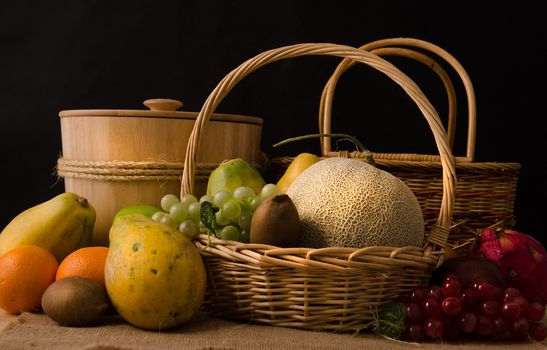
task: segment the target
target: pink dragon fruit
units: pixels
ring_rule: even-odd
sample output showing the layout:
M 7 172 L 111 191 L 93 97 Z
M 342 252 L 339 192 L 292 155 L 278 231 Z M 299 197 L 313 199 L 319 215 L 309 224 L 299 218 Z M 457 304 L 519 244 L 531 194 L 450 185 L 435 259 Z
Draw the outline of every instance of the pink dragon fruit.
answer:
M 474 256 L 481 256 L 495 262 L 499 267 L 506 278 L 509 285 L 519 289 L 523 296 L 531 302 L 535 301 L 540 302 L 545 305 L 547 301 L 547 253 L 543 245 L 529 235 L 516 231 L 505 229 L 500 229 L 486 228 L 481 233 L 475 244 L 470 250 L 469 255 Z

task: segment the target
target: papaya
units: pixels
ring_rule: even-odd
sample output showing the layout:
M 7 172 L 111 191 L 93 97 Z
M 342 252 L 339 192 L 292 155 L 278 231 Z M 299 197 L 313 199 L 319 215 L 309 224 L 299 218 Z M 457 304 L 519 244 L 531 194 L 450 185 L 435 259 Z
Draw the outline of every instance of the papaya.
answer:
M 208 180 L 207 189 L 207 194 L 213 196 L 220 191 L 226 191 L 232 193 L 236 188 L 244 186 L 252 189 L 256 194 L 260 194 L 261 190 L 266 184 L 263 178 L 257 170 L 246 161 L 240 158 L 236 158 L 223 163 L 213 170 Z
M 92 239 L 92 232 L 96 217 L 95 209 L 86 199 L 74 193 L 66 192 L 24 211 L 18 215 L 5 227 L 0 235 L 0 256 L 19 245 L 37 245 L 51 252 L 56 258 L 60 262 L 69 254 L 77 249 L 91 245 Z
M 205 296 L 206 284 L 206 273 L 205 266 L 197 249 L 189 239 L 176 229 L 154 221 L 142 214 L 128 214 L 116 220 L 109 231 L 110 245 L 105 264 L 105 282 L 107 293 L 116 311 L 129 323 L 140 328 L 150 330 L 162 330 L 176 327 L 191 319 L 198 310 Z
M 310 166 L 319 161 L 319 157 L 313 154 L 307 153 L 301 153 L 295 157 L 291 163 L 277 183 L 277 186 L 282 194 L 286 194 L 288 189 L 294 180 L 305 170 Z
M 135 205 L 127 207 L 125 207 L 119 210 L 115 215 L 113 221 L 115 221 L 121 217 L 130 214 L 142 214 L 151 218 L 154 213 L 161 211 L 160 209 L 154 206 L 143 204 L 138 204 L 140 205 Z

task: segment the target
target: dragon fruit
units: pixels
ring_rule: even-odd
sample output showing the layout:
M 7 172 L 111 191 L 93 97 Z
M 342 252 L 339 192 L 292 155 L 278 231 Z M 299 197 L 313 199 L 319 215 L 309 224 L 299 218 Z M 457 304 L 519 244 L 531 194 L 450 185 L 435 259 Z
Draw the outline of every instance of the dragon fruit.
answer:
M 547 253 L 543 245 L 529 235 L 514 230 L 502 229 L 485 228 L 481 233 L 474 245 L 469 251 L 469 255 L 484 257 L 496 263 L 499 267 L 502 273 L 506 278 L 509 285 L 516 288 L 521 292 L 523 296 L 531 302 L 537 301 L 545 305 L 547 301 Z

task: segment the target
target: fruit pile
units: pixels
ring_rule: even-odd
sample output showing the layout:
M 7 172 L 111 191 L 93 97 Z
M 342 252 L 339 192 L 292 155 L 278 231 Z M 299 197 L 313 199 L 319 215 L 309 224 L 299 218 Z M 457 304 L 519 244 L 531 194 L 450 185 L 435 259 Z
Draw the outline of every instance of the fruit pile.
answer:
M 46 315 L 62 325 L 69 326 L 80 326 L 97 324 L 110 305 L 105 287 L 104 274 L 106 256 L 108 252 L 108 247 L 88 247 L 77 249 L 62 260 L 60 264 L 52 253 L 38 245 L 21 245 L 0 256 L 0 308 L 10 313 L 16 314 L 43 309 Z
M 158 211 L 151 216 L 153 220 L 175 228 L 191 239 L 196 237 L 201 233 L 210 232 L 220 239 L 239 241 L 247 243 L 250 241 L 250 230 L 252 217 L 255 210 L 263 201 L 281 193 L 276 184 L 266 184 L 260 174 L 248 163 L 242 159 L 238 158 L 223 163 L 212 172 L 208 181 L 207 193 L 199 198 L 191 194 L 186 194 L 180 198 L 173 194 L 167 194 L 162 197 L 160 203 L 163 211 Z
M 193 194 L 186 194 L 180 198 L 173 194 L 167 194 L 162 197 L 160 202 L 162 210 L 151 215 L 153 220 L 176 228 L 189 238 L 195 238 L 201 233 L 211 232 L 220 239 L 239 241 L 247 243 L 250 241 L 250 230 L 252 217 L 255 209 L 265 200 L 280 193 L 275 184 L 266 184 L 257 195 L 250 187 L 244 186 L 237 187 L 233 192 L 222 190 L 210 195 L 204 195 L 198 200 Z
M 89 247 L 96 212 L 87 200 L 73 193 L 65 193 L 20 214 L 0 233 L 0 308 L 14 314 L 41 309 L 61 325 L 76 326 L 97 324 L 108 309 L 114 310 L 129 323 L 140 328 L 153 330 L 172 328 L 187 322 L 198 310 L 204 299 L 206 288 L 206 267 L 198 250 L 191 240 L 201 233 L 212 234 L 220 239 L 273 245 L 280 247 L 304 247 L 300 228 L 305 224 L 322 220 L 331 224 L 340 214 L 326 220 L 325 208 L 334 212 L 333 206 L 337 206 L 348 212 L 348 218 L 356 217 L 359 199 L 320 206 L 318 220 L 304 214 L 301 201 L 291 199 L 291 188 L 303 173 L 319 171 L 322 165 L 336 163 L 332 168 L 343 168 L 338 162 L 355 163 L 350 160 L 328 161 L 306 156 L 296 158 L 278 184 L 266 183 L 257 170 L 240 158 L 227 161 L 214 170 L 209 179 L 206 194 L 200 197 L 190 194 L 179 197 L 171 193 L 158 198 L 161 209 L 145 204 L 124 208 L 115 215 L 109 234 L 110 247 Z M 542 341 L 547 338 L 547 328 L 543 323 L 547 298 L 547 252 L 541 244 L 528 235 L 514 231 L 485 228 L 466 257 L 448 258 L 436 272 L 431 286 L 412 290 L 402 303 L 387 304 L 378 314 L 376 332 L 405 341 L 452 340 L 473 337 L 486 341 L 496 337 L 505 337 L 520 341 L 527 339 Z M 343 190 L 337 185 L 325 185 L 323 176 L 317 181 L 307 181 L 305 176 L 294 186 L 327 187 L 332 195 L 351 193 L 358 189 Z M 348 231 L 340 227 L 331 234 L 339 236 L 348 235 Z M 333 176 L 334 182 L 342 182 L 347 176 Z M 318 199 L 306 204 L 310 208 L 317 208 Z M 345 240 L 325 246 L 346 246 Z M 361 221 L 359 232 L 368 232 Z M 385 199 L 375 201 L 376 205 L 385 204 Z M 374 244 L 361 242 L 358 247 Z M 389 237 L 396 244 L 396 237 Z
M 447 274 L 443 279 L 441 285 L 433 285 L 428 288 L 417 288 L 412 291 L 405 302 L 406 310 L 406 329 L 402 338 L 407 341 L 420 342 L 429 339 L 453 340 L 473 336 L 483 339 L 504 336 L 509 334 L 512 339 L 520 341 L 530 338 L 542 342 L 547 336 L 547 329 L 541 321 L 545 313 L 545 306 L 537 302 L 529 302 L 516 288 L 510 287 L 503 290 L 483 280 L 474 281 L 471 288 L 463 288 L 459 278 L 453 274 Z

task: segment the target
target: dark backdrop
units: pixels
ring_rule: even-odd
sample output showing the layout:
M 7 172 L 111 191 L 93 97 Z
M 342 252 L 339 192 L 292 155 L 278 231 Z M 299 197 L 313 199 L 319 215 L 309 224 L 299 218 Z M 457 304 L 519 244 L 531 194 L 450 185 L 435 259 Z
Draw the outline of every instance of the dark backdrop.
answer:
M 41 2 L 7 0 L 0 9 L 0 139 L 1 161 L 0 228 L 5 226 L 16 214 L 63 191 L 63 183 L 54 177 L 54 167 L 62 148 L 58 112 L 65 109 L 104 108 L 143 108 L 142 100 L 158 97 L 175 98 L 184 101 L 186 110 L 198 111 L 209 93 L 223 76 L 246 59 L 270 48 L 301 42 L 331 42 L 356 46 L 381 38 L 406 36 L 428 40 L 448 50 L 465 66 L 475 86 L 478 109 L 476 161 L 517 162 L 523 165 L 517 200 L 517 228 L 547 241 L 543 224 L 547 183 L 543 158 L 546 148 L 544 118 L 546 48 L 545 18 L 547 7 L 544 1 L 251 1 L 59 1 Z M 263 149 L 271 155 L 295 153 L 302 150 L 318 152 L 318 141 L 305 142 L 273 152 L 270 146 L 278 140 L 317 131 L 316 119 L 320 91 L 339 60 L 331 57 L 308 57 L 275 63 L 255 73 L 238 85 L 219 107 L 220 112 L 255 115 L 264 118 Z M 364 66 L 352 69 L 339 81 L 334 108 L 334 131 L 354 134 L 375 151 L 396 152 L 434 152 L 432 138 L 416 107 L 393 82 Z M 442 86 L 424 67 L 402 60 L 393 60 L 422 87 L 441 114 L 445 115 L 446 103 Z M 460 115 L 455 153 L 462 155 L 465 149 L 466 113 L 464 101 L 460 101 Z

